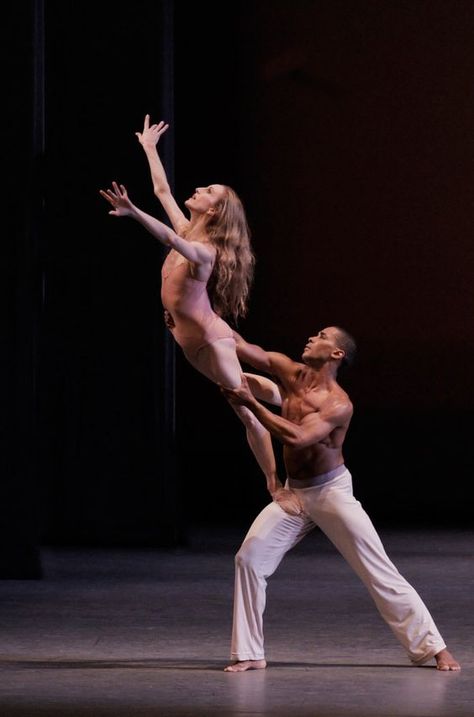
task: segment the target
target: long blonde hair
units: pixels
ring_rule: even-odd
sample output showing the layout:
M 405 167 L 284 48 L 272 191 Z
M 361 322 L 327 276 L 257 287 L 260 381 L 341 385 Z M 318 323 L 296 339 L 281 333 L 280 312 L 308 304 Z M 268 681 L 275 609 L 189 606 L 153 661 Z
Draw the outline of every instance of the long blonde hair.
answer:
M 208 289 L 214 310 L 221 316 L 230 316 L 236 321 L 247 314 L 249 292 L 253 280 L 255 259 L 250 242 L 250 233 L 244 208 L 240 199 L 233 189 L 224 185 L 226 192 L 225 197 L 218 203 L 216 212 L 211 217 L 206 226 L 210 242 L 216 247 L 216 258 L 212 274 L 209 280 Z

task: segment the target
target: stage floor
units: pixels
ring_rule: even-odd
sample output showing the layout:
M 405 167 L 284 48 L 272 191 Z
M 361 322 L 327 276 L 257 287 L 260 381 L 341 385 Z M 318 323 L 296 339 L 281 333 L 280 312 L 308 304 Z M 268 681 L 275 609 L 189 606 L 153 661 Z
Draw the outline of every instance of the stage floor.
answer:
M 450 649 L 463 666 L 461 673 L 439 673 L 433 665 L 415 668 L 376 611 L 365 589 L 322 534 L 315 531 L 288 555 L 269 584 L 265 617 L 268 669 L 238 674 L 223 673 L 228 660 L 232 612 L 233 556 L 244 534 L 244 528 L 196 527 L 190 531 L 190 545 L 184 548 L 147 550 L 43 548 L 44 579 L 35 581 L 0 581 L 1 654 L 0 713 L 1 717 L 221 717 L 276 715 L 283 717 L 470 717 L 474 716 L 474 531 L 434 530 L 379 531 L 389 555 L 425 601 Z

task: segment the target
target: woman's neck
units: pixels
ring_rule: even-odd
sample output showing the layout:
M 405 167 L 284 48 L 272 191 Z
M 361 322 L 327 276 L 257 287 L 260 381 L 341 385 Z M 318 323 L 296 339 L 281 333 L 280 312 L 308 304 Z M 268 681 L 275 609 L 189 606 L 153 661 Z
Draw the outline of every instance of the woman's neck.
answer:
M 187 233 L 186 234 L 186 238 L 189 240 L 201 242 L 208 242 L 209 240 L 207 229 L 207 223 L 206 219 L 202 214 L 197 216 L 192 216 L 190 222 Z

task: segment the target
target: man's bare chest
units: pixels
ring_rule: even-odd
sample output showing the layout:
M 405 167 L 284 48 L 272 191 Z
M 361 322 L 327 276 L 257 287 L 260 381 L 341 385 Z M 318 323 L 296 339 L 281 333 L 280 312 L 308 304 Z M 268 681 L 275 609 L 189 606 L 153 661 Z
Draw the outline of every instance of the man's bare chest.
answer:
M 282 415 L 289 420 L 299 424 L 306 416 L 320 412 L 323 405 L 327 398 L 327 391 L 306 391 L 302 390 L 290 394 L 285 399 L 282 406 Z

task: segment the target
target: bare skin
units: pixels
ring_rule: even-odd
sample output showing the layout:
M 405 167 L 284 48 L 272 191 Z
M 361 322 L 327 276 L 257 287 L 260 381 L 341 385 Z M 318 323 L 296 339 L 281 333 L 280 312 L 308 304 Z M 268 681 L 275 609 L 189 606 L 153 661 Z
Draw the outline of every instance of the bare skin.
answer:
M 195 369 L 215 383 L 231 387 L 240 386 L 242 370 L 237 356 L 230 326 L 213 311 L 211 299 L 207 292 L 199 293 L 199 304 L 192 300 L 196 285 L 206 286 L 214 270 L 218 254 L 217 250 L 210 240 L 209 224 L 219 213 L 223 203 L 228 197 L 228 189 L 219 183 L 196 188 L 194 193 L 185 203 L 191 219 L 186 218 L 171 193 L 164 169 L 156 149 L 156 142 L 169 126 L 162 122 L 150 127 L 147 114 L 142 134 L 137 133 L 140 142 L 144 147 L 149 161 L 155 192 L 168 216 L 173 228 L 141 210 L 131 202 L 125 187 L 114 182 L 108 191 L 100 190 L 100 195 L 113 207 L 109 214 L 115 217 L 129 217 L 141 224 L 159 242 L 171 249 L 167 259 L 170 269 L 176 270 L 173 281 L 162 285 L 162 299 L 170 317 L 169 327 L 189 362 Z M 270 488 L 278 481 L 275 459 L 270 435 L 245 408 L 236 406 L 235 410 L 245 427 L 249 444 Z M 182 337 L 205 336 L 209 325 L 214 325 L 219 321 L 219 328 L 214 330 L 215 338 L 208 342 L 204 341 L 199 351 L 187 351 Z
M 442 671 L 461 671 L 461 666 L 447 649 L 444 649 L 435 656 L 437 670 Z M 242 672 L 249 670 L 261 669 L 265 669 L 267 665 L 266 660 L 247 660 L 245 661 L 238 661 L 227 666 L 224 671 L 233 673 Z
M 260 404 L 251 391 L 245 377 L 239 389 L 233 390 L 221 389 L 229 403 L 248 407 L 263 425 L 283 444 L 285 467 L 292 480 L 303 480 L 329 471 L 344 463 L 342 447 L 352 416 L 353 408 L 350 399 L 336 381 L 338 368 L 346 353 L 338 345 L 340 336 L 336 327 L 328 327 L 309 339 L 302 355 L 302 363 L 296 362 L 281 354 L 267 352 L 257 346 L 248 344 L 235 332 L 239 359 L 257 369 L 273 375 L 279 384 L 283 400 L 281 415 L 276 415 Z M 439 671 L 460 671 L 460 665 L 446 648 L 435 655 L 436 667 Z M 252 669 L 262 669 L 266 667 L 266 660 L 246 660 L 234 662 L 224 669 L 229 672 L 242 672 Z
M 290 475 L 300 479 L 328 471 L 343 463 L 342 446 L 352 415 L 352 405 L 346 393 L 336 383 L 334 370 L 316 371 L 306 366 L 307 354 L 314 354 L 315 367 L 328 366 L 327 360 L 332 352 L 337 350 L 322 331 L 315 339 L 310 339 L 303 355 L 304 364 L 295 362 L 281 354 L 265 352 L 258 347 L 248 344 L 236 333 L 237 351 L 240 360 L 277 377 L 283 398 L 281 416 L 277 416 L 257 402 L 245 377 L 238 391 L 221 390 L 231 403 L 236 402 L 249 408 L 258 418 L 260 413 L 268 423 L 267 428 L 275 430 L 285 436 L 284 449 L 285 464 Z M 281 486 L 273 492 L 272 497 L 288 513 L 298 516 L 302 511 L 295 493 Z M 228 665 L 223 671 L 235 673 L 267 668 L 266 660 L 242 660 Z
M 305 479 L 332 470 L 344 462 L 342 448 L 353 412 L 352 404 L 347 394 L 336 381 L 336 372 L 345 352 L 337 348 L 334 337 L 337 332 L 336 328 L 330 327 L 309 339 L 302 356 L 303 363 L 297 362 L 282 354 L 265 351 L 257 346 L 249 344 L 234 332 L 237 345 L 237 353 L 241 361 L 273 375 L 279 383 L 282 396 L 282 408 L 280 416 L 273 413 L 259 403 L 250 389 L 248 382 L 244 381 L 239 389 L 231 391 L 222 390 L 230 403 L 248 407 L 283 444 L 284 460 L 288 475 L 295 479 Z
M 173 196 L 157 147 L 161 137 L 167 132 L 169 125 L 163 121 L 151 124 L 149 113 L 145 117 L 142 131 L 135 134 L 146 155 L 153 184 L 154 193 L 165 211 L 179 240 L 168 234 L 165 242 L 189 261 L 189 277 L 206 283 L 210 277 L 219 256 L 210 239 L 210 224 L 219 214 L 223 200 L 228 199 L 228 189 L 219 184 L 196 188 L 195 193 L 184 202 L 191 219 L 186 217 Z M 230 387 L 240 386 L 241 368 L 236 355 L 234 342 L 226 338 L 210 343 L 200 350 L 199 355 L 185 351 L 186 357 L 193 367 L 213 382 Z M 281 486 L 277 473 L 271 437 L 248 410 L 236 405 L 234 411 L 245 426 L 248 443 L 266 479 L 267 487 L 272 497 Z M 189 311 L 189 302 L 183 301 L 189 288 L 189 282 L 185 281 L 172 299 L 167 297 L 168 327 L 173 334 L 192 335 L 198 322 L 202 317 L 202 311 Z M 295 497 L 278 494 L 278 501 L 284 510 L 296 515 L 302 511 Z M 121 204 L 123 199 L 114 185 L 114 192 L 100 193 L 115 208 L 113 214 L 120 216 L 124 208 Z M 152 223 L 143 214 L 137 217 L 151 233 L 161 241 L 156 222 Z M 199 247 L 199 257 L 188 257 L 184 251 L 191 243 Z M 276 386 L 276 391 L 269 389 L 268 394 L 279 394 Z M 175 320 L 182 328 L 175 332 Z M 259 399 L 268 400 L 260 394 Z M 269 385 L 271 381 L 264 379 Z
M 461 667 L 460 665 L 453 656 L 446 648 L 435 655 L 436 664 L 436 668 L 441 671 L 460 671 Z
M 291 515 L 300 515 L 304 512 L 301 506 L 297 496 L 293 490 L 279 487 L 272 492 L 270 491 L 273 501 L 277 503 L 285 512 Z
M 278 503 L 283 510 L 291 515 L 301 515 L 303 511 L 298 498 L 294 491 L 284 488 L 277 474 L 273 451 L 269 434 L 268 441 L 267 456 L 271 456 L 273 460 L 270 464 L 264 454 L 266 448 L 260 449 L 258 443 L 266 438 L 260 434 L 256 443 L 252 439 L 252 431 L 248 431 L 247 436 L 250 445 L 256 457 L 260 457 L 259 464 L 266 477 L 267 488 L 274 502 Z M 270 404 L 281 406 L 282 400 L 280 389 L 277 384 L 265 377 L 246 373 L 245 376 L 254 396 Z M 176 325 L 170 311 L 164 310 L 164 319 L 166 326 L 172 331 Z M 241 406 L 233 406 L 244 424 L 248 423 L 247 417 L 242 411 L 247 411 L 251 418 L 251 413 Z M 257 426 L 253 430 L 258 431 Z
M 226 672 L 242 672 L 250 670 L 265 669 L 267 665 L 266 660 L 248 660 L 244 661 L 238 661 L 227 666 L 224 670 Z

